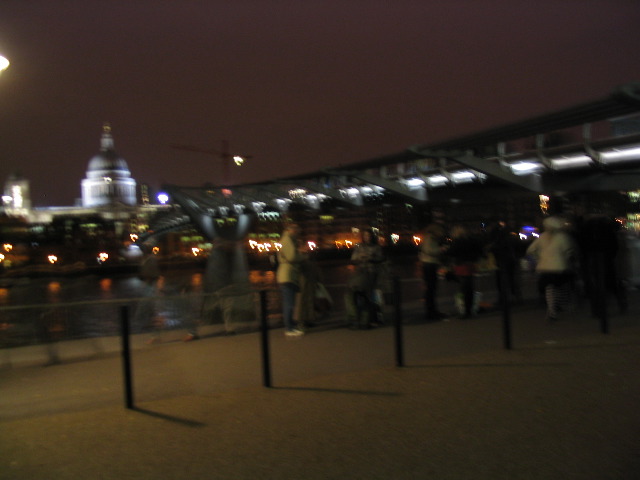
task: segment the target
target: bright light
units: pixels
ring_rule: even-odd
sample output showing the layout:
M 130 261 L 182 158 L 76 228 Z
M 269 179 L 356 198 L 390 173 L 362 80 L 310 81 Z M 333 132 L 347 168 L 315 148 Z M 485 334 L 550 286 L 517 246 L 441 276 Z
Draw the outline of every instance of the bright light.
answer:
M 317 248 L 317 244 L 316 243 L 312 241 L 308 241 L 307 243 L 309 250 L 313 251 L 314 250 Z
M 153 247 L 152 252 L 155 256 L 156 255 L 159 253 L 160 249 L 160 248 L 156 246 L 157 247 Z
M 452 177 L 455 183 L 456 182 L 467 182 L 471 181 L 475 178 L 475 174 L 473 172 L 467 171 L 460 171 L 452 173 Z
M 554 168 L 558 169 L 569 168 L 586 167 L 590 166 L 594 162 L 591 158 L 585 155 L 580 154 L 578 155 L 566 156 L 555 158 L 550 160 Z
M 398 234 L 392 233 L 390 236 L 391 239 L 394 244 L 397 244 L 400 238 L 400 236 Z
M 4 71 L 5 70 L 9 67 L 10 63 L 8 59 L 3 56 L 0 55 L 0 72 Z
M 539 196 L 539 202 L 540 208 L 543 213 L 545 213 L 548 211 L 550 198 L 546 195 L 542 194 L 540 195 Z
M 608 151 L 604 151 L 600 152 L 602 159 L 609 161 L 613 161 L 634 160 L 640 158 L 640 147 L 636 146 L 631 148 L 625 149 L 616 148 Z
M 443 175 L 434 175 L 429 177 L 428 176 L 427 180 L 431 186 L 440 186 L 446 184 L 448 181 L 447 177 Z
M 48 255 L 48 257 L 47 257 L 50 264 L 54 264 L 58 261 L 58 257 L 55 255 Z
M 241 166 L 244 162 L 244 158 L 240 156 L 234 156 L 233 159 L 235 163 L 237 166 Z
M 138 240 L 139 236 L 137 234 L 133 233 L 130 234 L 130 239 L 134 242 L 136 242 Z
M 98 254 L 97 259 L 98 263 L 103 263 L 107 261 L 109 257 L 108 253 L 104 252 L 102 252 Z
M 13 246 L 13 245 L 9 243 L 5 243 L 3 246 L 3 247 L 6 252 L 10 252 L 12 250 Z
M 521 174 L 519 175 L 530 173 L 537 171 L 542 168 L 541 164 L 535 162 L 525 161 L 510 164 L 512 171 L 516 174 Z
M 14 185 L 11 189 L 12 194 L 13 206 L 15 208 L 22 208 L 23 204 L 22 188 L 18 185 Z
M 305 196 L 306 196 L 307 192 L 306 190 L 301 188 L 296 188 L 298 189 L 293 189 L 289 190 L 289 196 L 292 198 L 301 198 Z
M 277 251 L 281 250 L 282 244 L 275 242 L 273 244 L 269 242 L 265 242 L 261 243 L 254 240 L 249 240 L 249 245 L 252 250 L 256 250 L 260 253 L 270 252 L 274 249 Z
M 424 185 L 425 181 L 420 178 L 411 178 L 406 181 L 406 184 L 410 187 L 416 187 Z
M 420 245 L 422 241 L 422 238 L 419 236 L 414 235 L 413 237 L 413 241 L 415 244 L 416 245 Z
M 167 203 L 169 200 L 169 196 L 165 193 L 160 193 L 157 195 L 157 199 L 159 203 L 163 205 Z
M 5 258 L 4 254 L 0 254 L 0 264 Z
M 192 247 L 192 253 L 194 256 L 198 256 L 201 251 L 201 249 L 197 247 Z

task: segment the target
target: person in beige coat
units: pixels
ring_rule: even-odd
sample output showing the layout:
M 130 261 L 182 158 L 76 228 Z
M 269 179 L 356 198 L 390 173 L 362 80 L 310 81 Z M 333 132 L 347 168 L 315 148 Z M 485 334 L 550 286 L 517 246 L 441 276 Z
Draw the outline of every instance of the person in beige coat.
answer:
M 567 301 L 569 286 L 575 274 L 575 266 L 577 247 L 573 239 L 565 230 L 565 221 L 560 217 L 552 216 L 546 218 L 543 223 L 544 231 L 527 249 L 527 254 L 533 256 L 537 262 L 536 270 L 538 275 L 539 288 L 544 291 L 547 308 L 547 321 L 556 321 L 559 312 Z
M 419 259 L 421 263 L 424 283 L 424 293 L 426 320 L 430 322 L 444 320 L 448 316 L 438 310 L 437 303 L 438 271 L 443 264 L 443 255 L 446 248 L 444 245 L 445 229 L 441 224 L 432 223 L 425 228 L 419 252 Z
M 299 336 L 304 334 L 303 330 L 297 328 L 293 317 L 296 301 L 296 297 L 300 289 L 301 267 L 305 257 L 299 245 L 299 238 L 300 230 L 299 225 L 292 223 L 286 226 L 280 241 L 281 247 L 277 254 L 278 262 L 278 267 L 276 273 L 276 280 L 280 288 L 282 296 L 283 314 L 283 319 L 285 330 L 285 335 L 290 336 Z

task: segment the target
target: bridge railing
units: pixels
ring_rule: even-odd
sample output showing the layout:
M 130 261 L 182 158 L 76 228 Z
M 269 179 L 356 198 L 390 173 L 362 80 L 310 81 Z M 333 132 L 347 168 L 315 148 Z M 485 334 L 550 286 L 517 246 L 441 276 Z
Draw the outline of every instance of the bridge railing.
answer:
M 135 337 L 135 347 L 141 347 L 146 344 L 184 340 L 191 332 L 201 337 L 258 331 L 261 317 L 259 291 L 266 291 L 266 313 L 271 329 L 282 326 L 280 291 L 274 286 L 264 287 L 252 291 L 248 308 L 253 312 L 250 319 L 226 321 L 223 312 L 215 307 L 217 297 L 211 294 L 197 293 L 179 294 L 108 300 L 51 303 L 30 305 L 0 306 L 0 365 L 10 365 L 52 363 L 61 362 L 79 357 L 90 357 L 119 351 L 118 338 L 120 334 L 120 311 L 125 305 L 129 310 L 130 332 Z M 313 323 L 319 326 L 341 326 L 346 322 L 345 309 L 346 284 L 327 284 L 326 288 L 332 300 L 330 309 L 316 313 Z M 418 285 L 415 280 L 408 279 L 407 283 Z

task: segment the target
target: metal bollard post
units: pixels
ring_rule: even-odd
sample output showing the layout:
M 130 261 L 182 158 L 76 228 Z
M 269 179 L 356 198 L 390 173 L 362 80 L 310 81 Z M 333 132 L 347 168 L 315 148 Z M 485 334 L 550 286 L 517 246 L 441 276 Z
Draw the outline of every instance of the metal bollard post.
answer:
M 600 322 L 600 328 L 602 334 L 610 334 L 609 324 L 609 320 L 607 308 L 607 301 L 606 270 L 606 260 L 603 252 L 596 252 L 596 273 L 595 278 L 596 290 L 595 294 L 597 299 L 597 312 Z
M 123 372 L 125 396 L 125 405 L 127 409 L 134 409 L 131 366 L 130 341 L 129 309 L 127 305 L 121 307 L 120 313 L 121 315 L 121 338 L 122 350 Z
M 505 349 L 510 350 L 512 349 L 511 319 L 510 310 L 510 297 L 511 285 L 507 273 L 504 269 L 499 270 L 500 279 L 500 283 L 502 290 L 501 294 L 502 303 L 503 337 L 503 344 Z
M 403 335 L 403 328 L 401 292 L 400 281 L 398 277 L 394 277 L 393 281 L 394 291 L 394 321 L 395 343 L 396 365 L 398 367 L 404 367 Z
M 261 290 L 260 293 L 261 328 L 261 346 L 262 356 L 263 378 L 263 385 L 268 388 L 272 387 L 270 362 L 269 341 L 269 328 L 267 316 L 267 294 L 266 290 Z

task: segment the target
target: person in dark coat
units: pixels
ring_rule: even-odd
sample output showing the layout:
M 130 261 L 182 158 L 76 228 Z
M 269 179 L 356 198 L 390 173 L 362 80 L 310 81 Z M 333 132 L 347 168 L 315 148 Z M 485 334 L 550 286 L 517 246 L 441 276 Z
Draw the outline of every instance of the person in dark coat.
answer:
M 364 230 L 362 234 L 362 242 L 356 246 L 351 257 L 351 262 L 355 267 L 355 271 L 354 275 L 350 280 L 350 287 L 353 293 L 353 300 L 356 311 L 355 328 L 367 329 L 380 323 L 378 319 L 378 309 L 374 297 L 375 290 L 378 284 L 378 278 L 381 265 L 384 260 L 384 255 L 381 247 L 378 242 L 378 237 L 373 234 L 371 230 Z M 365 320 L 361 318 L 366 311 Z
M 489 240 L 488 251 L 494 256 L 496 267 L 496 284 L 498 292 L 498 304 L 503 306 L 503 302 L 508 298 L 507 293 L 514 298 L 518 302 L 522 302 L 522 294 L 520 278 L 520 262 L 526 251 L 526 244 L 520 240 L 518 234 L 509 228 L 504 221 L 499 221 L 489 230 Z
M 473 313 L 474 291 L 474 276 L 476 272 L 476 264 L 484 255 L 483 242 L 476 236 L 472 235 L 470 231 L 465 227 L 461 225 L 455 225 L 451 232 L 452 241 L 447 251 L 447 255 L 451 260 L 453 267 L 453 271 L 460 286 L 460 292 L 463 297 L 464 311 L 459 317 L 466 319 L 472 317 Z
M 624 312 L 627 308 L 627 301 L 625 289 L 617 272 L 616 263 L 616 258 L 620 249 L 620 244 L 618 232 L 620 225 L 611 217 L 601 214 L 594 214 L 586 217 L 579 227 L 578 232 L 578 241 L 581 251 L 583 266 L 583 277 L 585 292 L 590 301 L 592 315 L 599 317 L 605 314 L 607 294 L 611 294 L 616 300 L 620 311 Z

